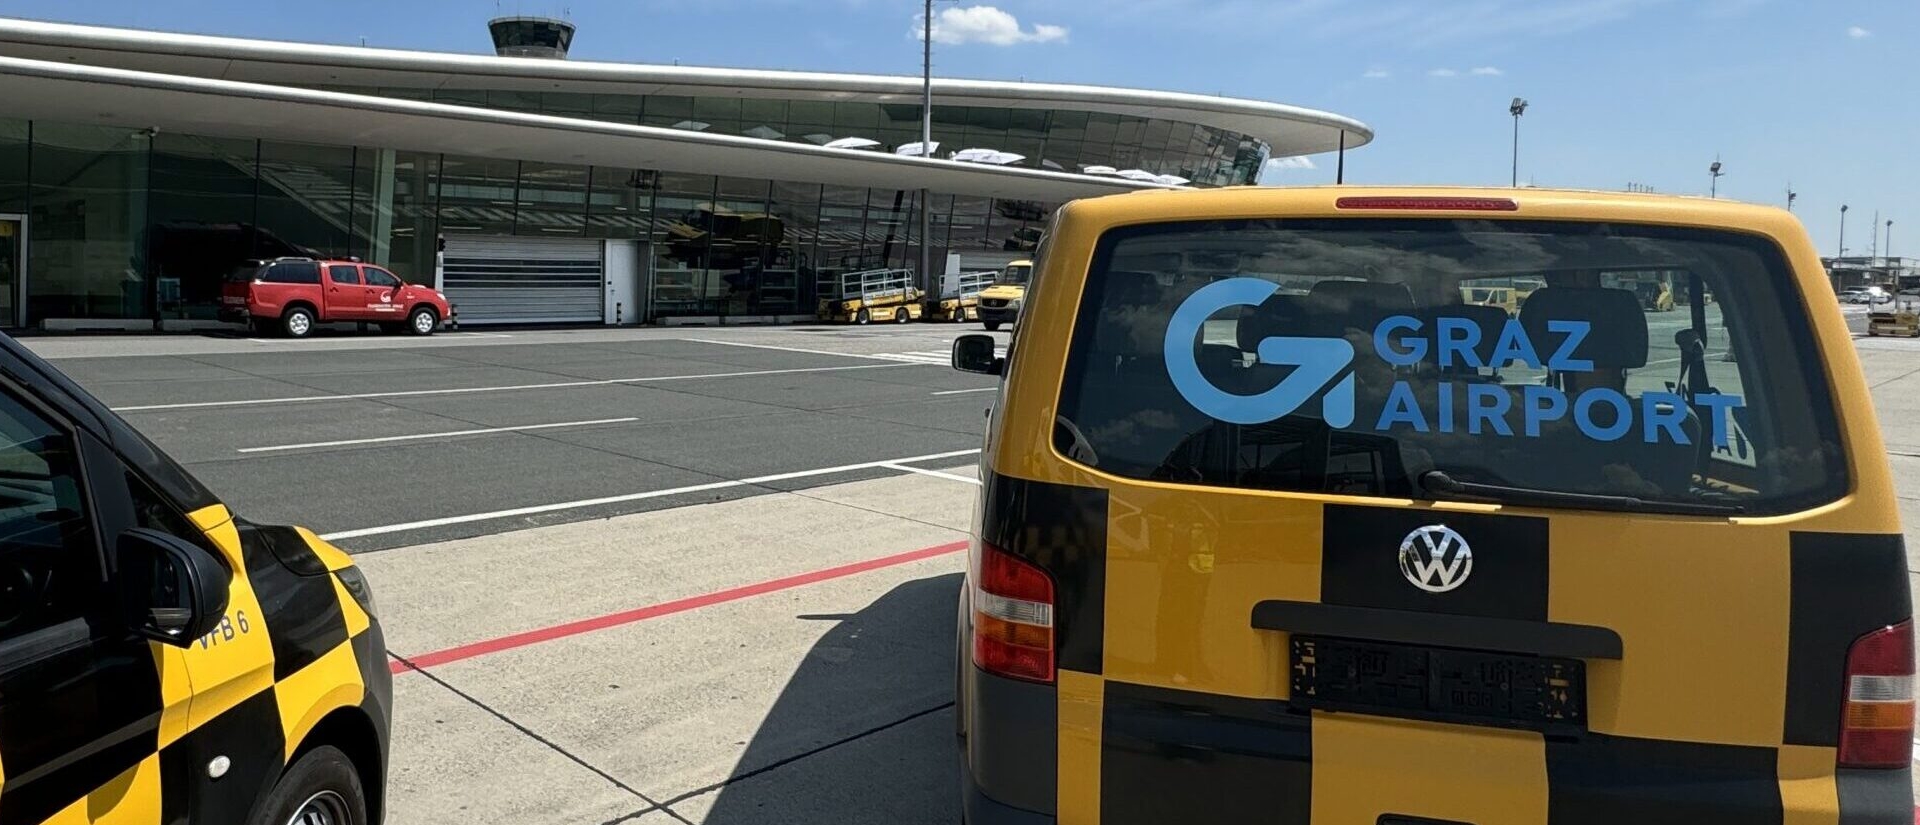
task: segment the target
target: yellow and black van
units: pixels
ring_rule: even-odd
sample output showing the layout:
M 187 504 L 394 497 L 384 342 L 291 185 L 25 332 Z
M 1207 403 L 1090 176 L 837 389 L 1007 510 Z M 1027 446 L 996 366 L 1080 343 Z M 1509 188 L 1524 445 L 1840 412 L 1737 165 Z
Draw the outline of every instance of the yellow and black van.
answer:
M 11 339 L 0 335 L 0 823 L 120 824 L 373 825 L 381 821 L 391 702 L 391 676 L 367 581 L 346 555 L 303 529 L 255 525 L 234 517 L 209 491 L 99 402 Z
M 1012 324 L 1018 317 L 1023 304 L 1027 286 L 1033 272 L 1033 262 L 1029 260 L 1018 260 L 1007 264 L 991 284 L 980 293 L 976 314 L 988 331 L 997 330 L 1002 324 Z
M 1059 211 L 1038 254 L 1022 332 L 1001 360 L 984 334 L 956 340 L 956 367 L 1004 376 L 986 436 L 970 570 L 959 608 L 958 714 L 968 823 L 1314 823 L 1318 825 L 1673 823 L 1907 823 L 1912 816 L 1913 635 L 1906 563 L 1890 469 L 1848 332 L 1804 228 L 1785 211 L 1713 200 L 1581 192 L 1334 188 L 1133 193 L 1069 203 Z M 1714 294 L 1680 313 L 1653 311 L 1632 290 L 1601 285 L 1602 273 L 1639 268 L 1686 272 L 1690 294 Z M 1544 280 L 1516 314 L 1462 301 L 1461 282 L 1520 274 Z

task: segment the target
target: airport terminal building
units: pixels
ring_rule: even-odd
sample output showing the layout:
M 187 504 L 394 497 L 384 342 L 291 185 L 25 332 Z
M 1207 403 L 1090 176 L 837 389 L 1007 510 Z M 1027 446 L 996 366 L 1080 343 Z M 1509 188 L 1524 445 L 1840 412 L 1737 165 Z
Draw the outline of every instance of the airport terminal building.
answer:
M 769 322 L 810 316 L 821 293 L 846 272 L 916 266 L 924 241 L 940 274 L 996 267 L 1031 250 L 1052 207 L 1070 199 L 1152 187 L 1250 185 L 1267 159 L 1364 146 L 1373 133 L 1356 119 L 1272 102 L 1100 86 L 934 79 L 933 157 L 920 157 L 921 78 L 576 61 L 565 59 L 574 29 L 563 21 L 507 17 L 490 24 L 496 54 L 456 54 L 241 39 L 0 19 L 0 77 L 7 105 L 0 113 L 0 327 L 169 329 L 214 323 L 222 278 L 244 259 L 283 256 L 354 257 L 383 265 L 407 280 L 441 286 L 463 323 Z M 927 209 L 932 230 L 920 238 L 920 210 Z

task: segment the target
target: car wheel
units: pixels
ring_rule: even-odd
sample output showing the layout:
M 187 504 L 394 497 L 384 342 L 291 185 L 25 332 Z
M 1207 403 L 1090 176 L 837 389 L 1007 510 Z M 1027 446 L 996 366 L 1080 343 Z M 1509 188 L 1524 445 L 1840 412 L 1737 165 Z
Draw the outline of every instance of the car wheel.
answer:
M 296 307 L 286 311 L 281 318 L 281 331 L 289 338 L 304 338 L 311 334 L 315 323 L 315 319 L 311 311 L 302 307 Z
M 306 753 L 284 772 L 251 819 L 251 825 L 368 825 L 366 793 L 354 765 L 343 752 L 331 746 L 320 746 Z
M 854 317 L 854 323 L 860 325 L 868 324 L 870 320 L 869 311 L 863 308 L 857 311 Z
M 423 306 L 415 309 L 410 315 L 406 327 L 407 331 L 413 335 L 422 336 L 433 334 L 439 322 L 437 314 L 432 308 Z
M 910 313 L 905 307 L 896 309 L 893 321 L 897 324 L 907 323 L 910 319 Z
M 997 331 L 1001 325 L 1001 322 L 995 321 L 983 321 L 984 328 L 988 331 Z

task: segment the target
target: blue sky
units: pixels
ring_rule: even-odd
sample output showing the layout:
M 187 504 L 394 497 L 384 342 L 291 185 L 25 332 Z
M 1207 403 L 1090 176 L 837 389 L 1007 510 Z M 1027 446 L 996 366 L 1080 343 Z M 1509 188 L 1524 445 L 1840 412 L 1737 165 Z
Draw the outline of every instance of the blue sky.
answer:
M 1920 131 L 1920 64 L 1909 47 L 1920 33 L 1920 3 L 1904 0 L 1086 0 L 948 0 L 937 4 L 936 72 L 956 76 L 1096 83 L 1235 95 L 1325 109 L 1359 118 L 1377 129 L 1377 141 L 1349 155 L 1349 182 L 1504 184 L 1509 176 L 1512 96 L 1531 100 L 1521 133 L 1521 178 L 1541 185 L 1622 189 L 1631 181 L 1663 192 L 1704 194 L 1716 152 L 1725 165 L 1719 191 L 1730 198 L 1781 204 L 1789 181 L 1800 196 L 1795 206 L 1824 254 L 1833 254 L 1840 204 L 1849 203 L 1847 247 L 1864 255 L 1871 215 L 1894 221 L 1893 251 L 1920 254 L 1920 167 L 1913 148 Z M 565 13 L 580 26 L 575 58 L 869 72 L 918 73 L 917 0 L 336 0 L 296 3 L 249 0 L 0 0 L 0 15 L 257 37 L 453 51 L 487 51 L 484 19 L 497 13 Z M 1270 169 L 1270 183 L 1331 182 L 1333 158 L 1311 157 L 1314 168 Z

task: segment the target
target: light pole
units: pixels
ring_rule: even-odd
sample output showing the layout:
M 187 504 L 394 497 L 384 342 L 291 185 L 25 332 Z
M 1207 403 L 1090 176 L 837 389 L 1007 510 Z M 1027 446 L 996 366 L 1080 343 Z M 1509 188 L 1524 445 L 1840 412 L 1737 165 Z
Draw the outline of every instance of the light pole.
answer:
M 1724 174 L 1722 170 L 1723 166 L 1720 160 L 1716 157 L 1715 161 L 1711 163 L 1709 168 L 1710 174 L 1710 197 L 1717 198 L 1717 179 Z
M 1797 193 L 1793 191 L 1790 184 L 1789 185 L 1786 192 L 1786 207 L 1788 211 L 1792 211 L 1794 202 L 1797 198 Z
M 933 0 L 925 0 L 923 23 L 923 104 L 921 140 L 921 154 L 924 159 L 932 159 L 931 126 L 931 36 Z M 918 267 L 920 276 L 928 286 L 927 294 L 937 305 L 940 283 L 931 271 L 930 220 L 930 190 L 923 188 L 919 193 L 919 246 Z
M 1883 256 L 1890 259 L 1894 256 L 1891 255 L 1892 250 L 1891 245 L 1891 228 L 1894 222 L 1890 218 L 1885 222 L 1886 232 L 1886 237 L 1885 246 L 1883 252 Z
M 1839 241 L 1838 253 L 1836 257 L 1844 257 L 1846 249 L 1844 242 L 1844 235 L 1846 214 L 1849 209 L 1849 205 L 1843 204 L 1840 208 Z
M 1523 98 L 1515 97 L 1510 104 L 1509 111 L 1513 119 L 1512 168 L 1511 186 L 1517 188 L 1517 168 L 1519 129 L 1520 119 L 1530 103 Z

